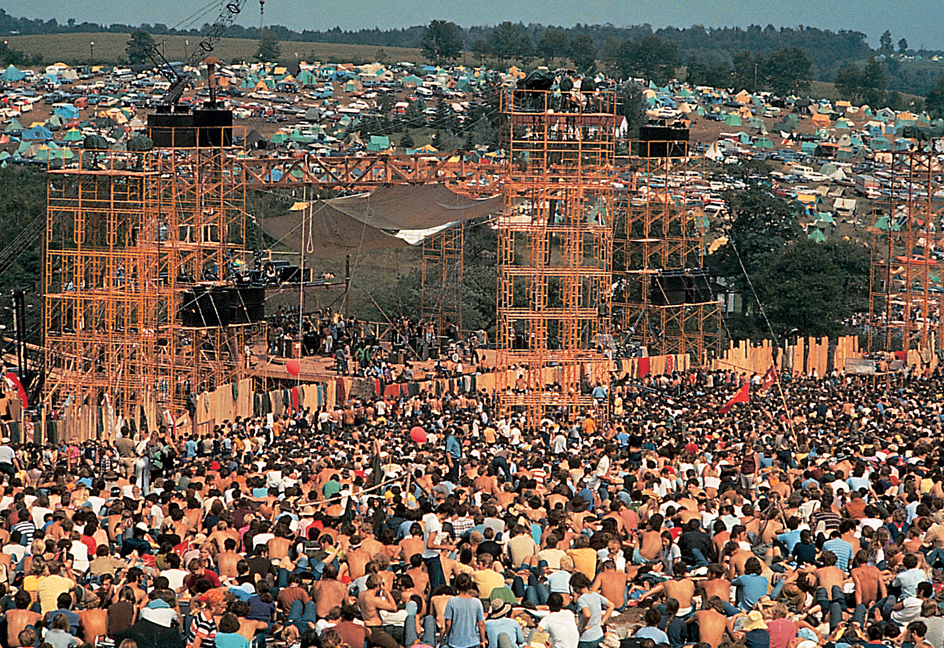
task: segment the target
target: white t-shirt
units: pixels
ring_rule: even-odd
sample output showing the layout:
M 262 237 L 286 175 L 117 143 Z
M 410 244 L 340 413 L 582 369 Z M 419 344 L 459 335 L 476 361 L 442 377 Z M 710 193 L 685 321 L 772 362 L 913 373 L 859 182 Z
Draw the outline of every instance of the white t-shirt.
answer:
M 434 513 L 429 513 L 423 517 L 424 529 L 424 549 L 422 557 L 428 559 L 436 557 L 440 555 L 440 550 L 425 548 L 428 544 L 428 540 L 431 535 L 435 533 L 434 544 L 442 544 L 444 540 L 444 536 L 442 524 Z
M 161 575 L 167 577 L 169 584 L 169 588 L 176 592 L 183 587 L 184 578 L 190 573 L 186 570 L 182 569 L 168 569 L 162 571 Z
M 538 628 L 543 631 L 547 632 L 550 636 L 552 648 L 577 648 L 579 640 L 579 634 L 574 614 L 568 610 L 561 610 L 557 612 L 552 612 L 539 621 Z

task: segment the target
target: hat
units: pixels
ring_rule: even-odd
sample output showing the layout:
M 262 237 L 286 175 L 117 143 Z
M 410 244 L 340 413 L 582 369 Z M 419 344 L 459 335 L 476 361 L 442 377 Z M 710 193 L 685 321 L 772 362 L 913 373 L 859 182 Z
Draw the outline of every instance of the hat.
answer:
M 197 533 L 191 541 L 191 545 L 195 546 L 199 546 L 206 542 L 207 538 L 206 534 L 201 533 Z
M 312 506 L 308 505 L 307 505 L 302 508 L 300 512 L 301 516 L 314 516 L 314 510 Z
M 140 522 L 135 525 L 135 528 L 139 529 L 146 532 L 150 530 L 146 523 L 142 522 Z
M 621 644 L 620 637 L 616 633 L 607 633 L 603 641 L 602 646 L 605 648 L 620 648 Z
M 762 629 L 767 629 L 767 626 L 760 611 L 753 610 L 748 613 L 747 617 L 742 626 L 742 630 L 745 632 L 749 632 L 753 630 Z
M 5 444 L 10 442 L 10 439 L 7 437 L 2 437 L 2 439 L 0 439 L 0 443 L 1 442 Z
M 489 616 L 492 619 L 504 618 L 511 612 L 512 608 L 511 604 L 497 597 L 496 599 L 492 600 L 490 605 Z

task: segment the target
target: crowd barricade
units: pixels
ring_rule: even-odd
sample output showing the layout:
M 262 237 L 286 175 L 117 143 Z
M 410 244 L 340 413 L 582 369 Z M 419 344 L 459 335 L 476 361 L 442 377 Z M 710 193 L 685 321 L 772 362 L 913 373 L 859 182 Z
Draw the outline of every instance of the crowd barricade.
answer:
M 757 342 L 746 340 L 731 343 L 730 347 L 710 362 L 710 369 L 717 371 L 727 370 L 750 375 L 766 373 L 773 365 L 780 372 L 789 371 L 795 374 L 809 375 L 812 371 L 820 378 L 834 369 L 840 371 L 844 370 L 847 359 L 858 359 L 862 357 L 857 336 L 850 335 L 831 340 L 827 337 L 792 338 L 780 347 L 768 339 Z
M 199 435 L 212 431 L 214 427 L 241 418 L 280 416 L 305 409 L 318 410 L 332 410 L 352 399 L 407 398 L 423 393 L 440 396 L 451 393 L 484 391 L 492 395 L 505 384 L 514 384 L 519 368 L 499 371 L 387 384 L 378 379 L 338 376 L 324 382 L 306 383 L 284 380 L 275 390 L 258 379 L 249 378 L 194 396 L 189 400 L 187 412 L 173 416 L 170 411 L 153 404 L 140 408 L 132 422 L 116 416 L 107 403 L 96 405 L 85 403 L 68 405 L 56 420 L 45 420 L 41 433 L 36 434 L 38 442 L 79 442 L 96 439 L 112 439 L 123 424 L 137 430 L 145 428 L 153 431 L 163 424 L 177 435 L 195 433 Z M 692 367 L 690 355 L 676 354 L 641 358 L 603 359 L 583 362 L 583 373 L 592 384 L 598 381 L 607 383 L 611 373 L 636 379 L 688 370 Z M 562 370 L 559 366 L 544 369 L 544 383 L 549 384 L 559 381 Z

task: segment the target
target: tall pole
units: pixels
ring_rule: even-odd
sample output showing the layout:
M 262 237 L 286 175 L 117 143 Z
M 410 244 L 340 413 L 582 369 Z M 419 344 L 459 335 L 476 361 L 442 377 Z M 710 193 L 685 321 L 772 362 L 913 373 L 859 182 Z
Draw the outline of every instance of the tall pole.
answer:
M 305 203 L 305 207 L 302 211 L 301 236 L 301 244 L 299 248 L 301 252 L 300 267 L 301 273 L 300 280 L 299 303 L 298 332 L 299 336 L 302 337 L 302 331 L 304 307 L 305 268 L 306 254 L 306 243 L 305 232 L 306 212 L 310 211 L 311 207 L 307 199 L 307 185 L 304 189 L 303 199 Z M 309 229 L 310 227 L 310 213 L 309 215 Z
M 348 254 L 345 261 L 345 282 L 344 305 L 344 315 L 345 319 L 349 319 L 349 300 L 350 278 L 350 255 Z

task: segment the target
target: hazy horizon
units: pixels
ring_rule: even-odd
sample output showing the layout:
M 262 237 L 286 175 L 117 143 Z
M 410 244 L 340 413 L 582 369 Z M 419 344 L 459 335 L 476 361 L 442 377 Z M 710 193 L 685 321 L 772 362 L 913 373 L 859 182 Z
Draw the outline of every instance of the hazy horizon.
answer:
M 880 35 L 887 29 L 891 31 L 895 46 L 903 36 L 911 49 L 944 50 L 944 37 L 933 19 L 915 20 L 920 14 L 931 18 L 940 11 L 940 4 L 929 0 L 916 0 L 892 12 L 889 3 L 870 0 L 848 3 L 782 0 L 771 7 L 753 0 L 703 0 L 697 3 L 678 0 L 640 0 L 631 6 L 614 0 L 601 0 L 591 6 L 573 2 L 524 0 L 515 3 L 499 2 L 463 3 L 417 0 L 409 6 L 387 0 L 366 0 L 350 3 L 328 0 L 315 5 L 277 0 L 265 2 L 265 24 L 285 26 L 295 30 L 325 30 L 339 27 L 344 30 L 401 28 L 428 23 L 431 19 L 447 19 L 465 27 L 497 24 L 505 20 L 570 27 L 578 23 L 625 26 L 649 23 L 655 28 L 666 27 L 684 28 L 697 24 L 707 27 L 746 27 L 752 24 L 786 27 L 810 26 L 834 31 L 851 30 L 865 33 L 871 46 L 877 47 Z M 119 3 L 103 0 L 86 0 L 81 5 L 69 6 L 50 0 L 7 0 L 3 7 L 11 16 L 44 19 L 55 18 L 64 25 L 69 18 L 107 25 L 117 23 L 133 25 L 163 23 L 169 27 L 196 28 L 214 19 L 223 3 L 215 3 L 194 18 L 193 13 L 208 5 L 179 3 L 168 5 L 132 0 Z M 237 22 L 246 27 L 259 26 L 259 0 L 249 0 Z

